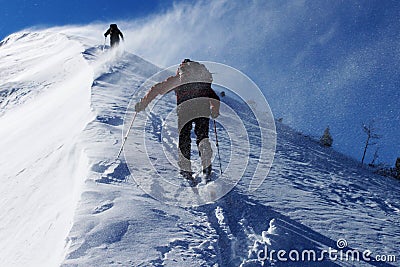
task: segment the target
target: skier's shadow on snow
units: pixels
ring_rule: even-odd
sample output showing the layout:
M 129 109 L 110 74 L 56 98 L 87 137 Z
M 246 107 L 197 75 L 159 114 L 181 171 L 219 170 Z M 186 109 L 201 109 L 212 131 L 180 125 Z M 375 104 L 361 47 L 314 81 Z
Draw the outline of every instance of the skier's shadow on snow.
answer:
M 362 265 L 369 264 L 375 266 L 395 266 L 388 263 L 378 262 L 371 256 L 369 257 L 370 261 L 364 261 L 362 254 L 365 251 L 360 251 L 360 261 L 354 261 L 346 260 L 346 252 L 349 252 L 351 260 L 351 252 L 356 250 L 346 246 L 342 251 L 342 262 L 340 252 L 337 246 L 337 240 L 333 240 L 294 220 L 244 195 L 235 188 L 224 197 L 215 203 L 197 208 L 206 213 L 214 229 L 216 229 L 219 237 L 218 241 L 219 245 L 221 260 L 221 266 L 238 266 L 245 259 L 249 259 L 249 251 L 256 240 L 260 240 L 262 232 L 268 230 L 270 226 L 270 220 L 275 219 L 274 224 L 280 234 L 274 235 L 268 235 L 272 244 L 272 249 L 276 250 L 274 257 L 275 261 L 277 259 L 277 251 L 282 249 L 287 252 L 285 256 L 288 260 L 284 262 L 274 261 L 274 266 L 342 266 L 343 263 L 349 265 Z M 292 250 L 299 251 L 301 260 L 301 252 L 305 250 L 311 250 L 316 251 L 317 259 L 324 254 L 323 261 L 290 261 L 288 254 Z M 329 253 L 321 254 L 322 250 L 327 250 L 330 248 L 338 250 L 336 261 L 329 260 Z M 243 266 L 262 266 L 260 262 L 254 260 L 250 265 L 243 264 Z M 223 223 L 220 216 L 216 216 L 217 211 L 222 212 Z M 272 262 L 266 262 L 266 267 Z

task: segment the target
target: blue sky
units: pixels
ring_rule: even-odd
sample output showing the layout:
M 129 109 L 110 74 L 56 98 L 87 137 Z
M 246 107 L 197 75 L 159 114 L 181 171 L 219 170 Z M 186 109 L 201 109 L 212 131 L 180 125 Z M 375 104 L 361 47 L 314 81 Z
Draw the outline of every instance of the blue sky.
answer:
M 146 16 L 148 15 L 170 7 L 172 1 L 152 0 L 120 0 L 116 1 L 108 0 L 99 0 L 95 1 L 89 0 L 74 0 L 64 1 L 44 0 L 40 1 L 32 0 L 15 0 L 11 1 L 5 0 L 0 0 L 1 9 L 0 14 L 3 21 L 0 26 L 0 38 L 2 39 L 9 34 L 14 32 L 34 25 L 55 26 L 59 26 L 69 24 L 83 24 L 95 21 L 107 21 L 117 19 L 128 19 Z
M 1 7 L 0 14 L 3 22 L 0 26 L 0 38 L 21 29 L 32 26 L 49 26 L 73 24 L 104 23 L 104 31 L 110 22 L 116 21 L 126 36 L 126 49 L 160 66 L 170 66 L 187 57 L 224 63 L 236 68 L 245 73 L 257 83 L 266 97 L 275 116 L 282 117 L 284 122 L 309 135 L 318 137 L 328 125 L 334 138 L 334 148 L 360 161 L 365 137 L 362 131 L 362 123 L 375 120 L 378 131 L 383 137 L 378 142 L 380 161 L 393 166 L 396 157 L 400 156 L 400 77 L 400 2 L 395 0 L 345 1 L 330 0 L 312 1 L 303 0 L 269 1 L 133 1 L 128 0 L 112 1 L 73 0 L 69 1 L 0 1 Z M 368 163 L 376 147 L 372 147 L 367 158 Z M 101 32 L 99 42 L 103 42 Z

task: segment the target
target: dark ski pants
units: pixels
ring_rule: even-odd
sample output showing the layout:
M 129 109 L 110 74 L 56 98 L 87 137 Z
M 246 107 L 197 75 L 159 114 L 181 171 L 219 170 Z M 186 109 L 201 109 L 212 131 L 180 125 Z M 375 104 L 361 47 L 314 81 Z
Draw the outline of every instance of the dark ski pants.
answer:
M 119 44 L 120 40 L 119 38 L 115 38 L 114 36 L 114 39 L 111 35 L 110 42 L 111 47 L 117 47 Z
M 203 117 L 196 118 L 191 120 L 182 126 L 183 122 L 178 116 L 179 140 L 179 160 L 178 164 L 181 170 L 186 171 L 192 171 L 190 162 L 191 146 L 191 131 L 194 123 L 195 126 L 194 131 L 196 135 L 196 142 L 201 160 L 203 169 L 204 169 L 211 165 L 212 152 L 211 145 L 209 141 L 209 123 L 210 119 Z

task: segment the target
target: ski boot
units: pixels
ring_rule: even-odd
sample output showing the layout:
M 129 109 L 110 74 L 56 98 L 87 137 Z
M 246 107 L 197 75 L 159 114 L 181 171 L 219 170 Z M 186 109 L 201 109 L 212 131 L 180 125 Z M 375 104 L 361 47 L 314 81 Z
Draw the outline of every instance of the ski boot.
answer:
M 194 177 L 193 176 L 193 172 L 189 171 L 187 171 L 181 170 L 180 173 L 181 176 L 188 181 L 190 186 L 193 187 L 194 187 L 198 184 L 197 183 Z

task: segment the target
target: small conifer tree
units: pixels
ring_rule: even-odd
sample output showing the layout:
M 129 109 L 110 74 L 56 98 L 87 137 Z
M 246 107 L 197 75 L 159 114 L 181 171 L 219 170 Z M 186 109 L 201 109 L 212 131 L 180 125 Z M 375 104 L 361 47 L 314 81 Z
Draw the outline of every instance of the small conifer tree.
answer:
M 330 131 L 329 127 L 327 127 L 324 132 L 324 133 L 320 139 L 320 143 L 322 146 L 331 147 L 333 143 L 333 139 L 330 133 Z

